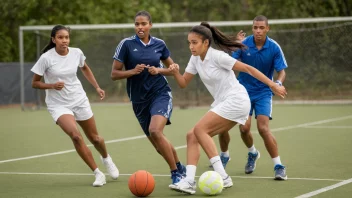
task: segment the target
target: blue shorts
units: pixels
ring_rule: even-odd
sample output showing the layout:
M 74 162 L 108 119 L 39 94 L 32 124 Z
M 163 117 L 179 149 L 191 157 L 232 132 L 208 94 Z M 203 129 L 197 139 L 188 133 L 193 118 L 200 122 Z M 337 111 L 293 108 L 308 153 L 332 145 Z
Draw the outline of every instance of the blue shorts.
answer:
M 150 124 L 151 120 L 151 117 L 155 115 L 161 115 L 168 119 L 166 125 L 170 125 L 171 124 L 170 119 L 172 112 L 173 107 L 172 104 L 172 96 L 171 91 L 163 91 L 150 100 L 150 101 L 142 103 L 132 103 L 134 113 L 144 132 L 147 136 L 150 136 L 149 129 Z
M 263 115 L 268 116 L 271 121 L 272 119 L 272 93 L 270 92 L 266 93 L 256 94 L 249 94 L 250 99 L 251 103 L 251 108 L 249 114 L 249 116 L 252 116 L 253 112 L 253 109 L 255 112 L 255 117 L 256 119 L 258 115 Z

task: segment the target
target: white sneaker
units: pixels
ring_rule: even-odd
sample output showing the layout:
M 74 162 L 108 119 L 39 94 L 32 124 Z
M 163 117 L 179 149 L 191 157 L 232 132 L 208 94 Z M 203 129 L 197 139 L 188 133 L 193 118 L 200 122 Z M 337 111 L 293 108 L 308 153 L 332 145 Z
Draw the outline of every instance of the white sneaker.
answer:
M 190 194 L 195 194 L 196 190 L 196 183 L 195 181 L 191 182 L 190 182 L 183 178 L 179 182 L 174 184 L 170 184 L 169 187 L 170 188 L 173 190 L 180 192 L 182 192 Z
M 100 172 L 102 171 L 97 171 L 95 174 L 94 172 L 95 176 L 95 180 L 93 184 L 94 187 L 100 187 L 104 185 L 105 183 L 106 185 L 106 178 L 104 174 L 105 173 Z
M 223 188 L 229 188 L 233 186 L 233 184 L 232 180 L 230 176 L 229 176 L 225 179 L 223 179 Z
M 119 171 L 116 166 L 112 160 L 112 159 L 109 154 L 106 159 L 105 157 L 104 159 L 101 155 L 101 159 L 106 168 L 106 169 L 108 173 L 112 178 L 112 179 L 116 180 L 119 176 Z

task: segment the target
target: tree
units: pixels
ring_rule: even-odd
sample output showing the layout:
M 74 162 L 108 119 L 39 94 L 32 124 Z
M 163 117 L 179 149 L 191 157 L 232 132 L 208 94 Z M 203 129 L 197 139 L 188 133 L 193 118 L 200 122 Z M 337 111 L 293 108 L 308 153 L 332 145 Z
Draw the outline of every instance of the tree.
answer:
M 209 21 L 251 20 L 257 15 L 261 14 L 265 15 L 270 19 L 289 18 L 312 17 L 351 16 L 352 5 L 350 0 L 312 0 L 308 1 L 302 0 L 262 0 L 259 4 L 257 0 L 172 0 L 129 0 L 127 3 L 126 0 L 62 0 L 58 1 L 54 0 L 2 0 L 0 10 L 0 40 L 3 45 L 0 49 L 0 62 L 9 62 L 18 61 L 19 57 L 18 48 L 18 26 L 33 25 L 76 24 L 97 24 L 120 23 L 133 23 L 133 19 L 136 12 L 143 9 L 147 10 L 152 14 L 154 22 Z M 25 37 L 26 47 L 26 51 L 35 50 L 34 39 L 27 38 L 35 35 L 28 35 Z M 26 57 L 28 61 L 35 57 Z

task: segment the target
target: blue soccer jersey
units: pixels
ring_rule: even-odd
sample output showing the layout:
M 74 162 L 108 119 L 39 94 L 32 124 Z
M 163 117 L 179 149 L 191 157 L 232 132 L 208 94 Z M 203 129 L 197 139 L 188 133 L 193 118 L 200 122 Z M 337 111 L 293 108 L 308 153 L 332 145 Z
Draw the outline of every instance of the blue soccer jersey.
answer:
M 150 37 L 150 42 L 146 45 L 142 43 L 137 35 L 131 36 L 133 37 L 126 38 L 121 41 L 117 47 L 113 58 L 118 61 L 123 63 L 125 65 L 125 69 L 128 70 L 134 69 L 137 64 L 143 64 L 158 67 L 163 67 L 163 64 L 159 61 L 167 59 L 171 55 L 164 41 L 155 37 Z M 144 71 L 137 75 L 132 76 L 127 79 L 127 85 L 126 87 L 128 95 L 130 99 L 133 103 L 138 103 L 145 102 L 151 99 L 160 90 L 164 89 L 171 90 L 169 86 L 165 77 L 161 74 L 155 75 L 151 75 L 146 68 Z
M 254 36 L 252 35 L 247 37 L 242 43 L 246 45 L 248 48 L 244 50 L 238 50 L 232 53 L 232 57 L 239 60 L 244 63 L 245 63 L 254 67 L 260 71 L 270 79 L 273 79 L 274 68 L 278 72 L 288 67 L 282 50 L 278 43 L 272 39 L 267 36 L 265 43 L 262 49 L 258 50 L 254 41 Z M 241 71 L 238 76 L 239 81 L 247 90 L 250 95 L 253 94 L 266 92 L 271 92 L 270 88 L 265 84 L 248 74 Z

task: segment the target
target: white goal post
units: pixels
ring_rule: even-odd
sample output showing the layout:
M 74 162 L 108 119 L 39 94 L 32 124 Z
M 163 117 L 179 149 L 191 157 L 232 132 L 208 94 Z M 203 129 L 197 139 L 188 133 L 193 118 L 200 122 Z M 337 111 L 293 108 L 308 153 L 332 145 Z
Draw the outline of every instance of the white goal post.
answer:
M 19 38 L 20 78 L 20 91 L 21 109 L 24 110 L 25 108 L 24 71 L 24 46 L 23 31 L 30 31 L 51 30 L 54 25 L 40 25 L 36 26 L 19 26 Z M 352 17 L 351 16 L 347 17 L 332 17 L 310 18 L 306 18 L 284 19 L 270 19 L 270 25 L 279 24 L 291 24 L 314 23 L 341 22 L 345 22 L 352 21 Z M 96 24 L 74 25 L 68 25 L 71 29 L 76 30 L 94 30 L 101 29 L 133 29 L 134 26 L 132 22 L 127 24 Z M 153 28 L 169 28 L 188 27 L 192 27 L 201 23 L 199 22 L 175 22 L 171 23 L 153 23 Z M 242 21 L 208 21 L 211 25 L 216 27 L 225 26 L 248 26 L 252 25 L 252 20 L 246 20 Z

